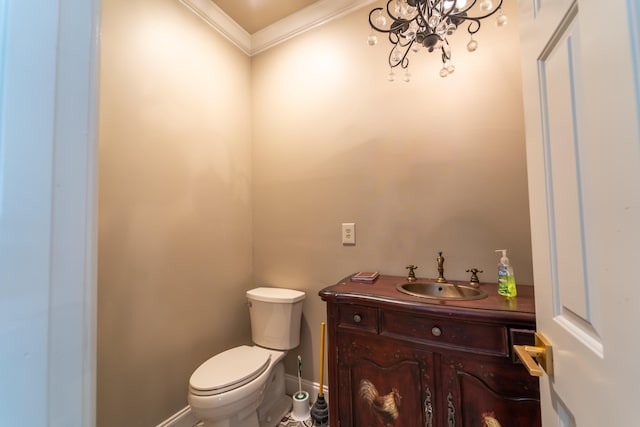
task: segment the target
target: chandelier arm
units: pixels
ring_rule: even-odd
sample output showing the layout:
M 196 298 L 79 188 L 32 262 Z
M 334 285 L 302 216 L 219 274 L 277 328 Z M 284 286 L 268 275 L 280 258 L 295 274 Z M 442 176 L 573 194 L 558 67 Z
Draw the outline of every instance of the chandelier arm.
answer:
M 397 33 L 390 31 L 388 35 L 389 42 L 393 45 L 389 52 L 388 62 L 391 68 L 398 67 L 396 66 L 401 65 L 404 69 L 408 66 L 408 60 L 406 57 L 410 48 L 405 48 L 407 45 L 403 45 L 401 42 L 400 37 Z M 404 53 L 400 61 L 392 61 L 394 51 L 400 51 L 404 49 Z M 402 64 L 405 63 L 405 65 Z
M 402 60 L 401 66 L 403 69 L 407 69 L 409 64 L 409 60 L 406 56 L 406 52 L 405 55 Z M 408 51 L 407 52 L 408 54 Z
M 479 21 L 483 19 L 487 18 L 493 15 L 499 11 L 500 10 L 504 0 L 500 0 L 498 4 L 493 10 L 486 14 L 481 16 L 473 17 L 461 17 L 463 16 L 459 17 L 466 20 L 474 20 Z M 475 2 L 476 1 L 472 2 L 475 3 Z
M 443 13 L 442 13 L 445 9 L 444 8 L 444 0 L 442 0 L 442 11 L 441 11 L 442 20 L 444 20 L 450 17 L 451 16 L 455 17 L 462 18 L 462 16 L 459 16 L 464 14 L 473 7 L 478 0 L 472 0 L 469 4 L 465 6 L 465 9 L 461 10 L 457 10 L 455 7 L 455 0 L 454 1 L 453 5 L 447 12 Z
M 440 0 L 436 0 L 431 6 L 431 11 L 435 11 L 434 10 L 440 14 L 442 14 L 442 8 L 443 4 Z
M 404 54 L 400 60 L 396 62 L 392 61 L 393 53 L 395 49 L 395 45 L 390 51 L 388 58 L 388 62 L 391 68 L 395 68 L 396 67 L 401 66 L 401 68 L 406 69 L 407 68 L 409 64 L 409 60 L 407 57 L 409 50 L 410 44 L 409 47 L 404 50 Z
M 397 45 L 403 47 L 403 48 L 408 46 L 410 47 L 413 42 L 415 39 L 416 38 L 411 39 L 403 35 L 399 35 L 401 36 L 398 41 Z M 406 43 L 401 42 L 406 39 Z
M 385 29 L 377 26 L 372 20 L 372 16 L 375 12 L 379 12 L 384 9 L 379 7 L 370 11 L 368 18 L 369 23 L 371 28 L 381 33 L 394 33 L 398 32 L 398 27 L 397 25 L 391 25 L 389 29 Z M 398 23 L 403 24 L 399 26 L 401 28 L 406 24 L 408 24 L 412 21 L 400 17 L 396 17 L 390 10 L 390 4 L 392 0 L 388 0 L 386 11 L 390 18 L 393 19 L 394 23 Z M 416 18 L 414 17 L 412 20 Z
M 467 4 L 466 4 L 464 9 L 460 10 L 453 15 L 456 16 L 459 14 L 465 13 L 472 9 L 477 2 L 479 0 L 472 0 L 472 1 Z
M 446 64 L 446 62 L 451 60 L 451 52 L 449 52 L 448 56 L 447 54 L 445 49 L 443 45 L 441 48 L 442 54 L 442 60 L 443 64 Z
M 395 32 L 391 31 L 388 31 L 388 37 L 389 41 L 394 47 L 398 45 L 400 41 L 399 39 L 399 35 Z
M 386 30 L 383 28 L 381 28 L 374 24 L 372 20 L 372 16 L 375 12 L 384 10 L 382 9 L 384 8 L 374 8 L 374 9 L 370 11 L 368 19 L 369 22 L 371 27 L 375 30 L 382 33 L 388 33 L 393 32 L 390 30 Z
M 468 24 L 467 30 L 470 35 L 474 35 L 475 34 L 480 30 L 481 26 L 480 18 L 468 18 L 465 20 L 471 21 L 473 21 Z M 474 26 L 474 28 L 472 31 L 472 26 Z
M 415 39 L 411 39 L 403 35 L 403 34 L 392 31 L 388 31 L 388 38 L 390 43 L 394 45 L 394 47 L 399 46 L 403 48 L 408 46 L 409 47 L 410 47 Z M 403 40 L 406 40 L 406 43 L 403 43 Z
M 428 18 L 425 18 L 424 13 L 424 12 L 420 6 L 422 4 L 424 4 L 425 8 L 426 9 L 430 8 L 427 2 L 418 2 L 418 6 L 416 7 L 418 14 L 425 26 L 428 26 Z M 427 16 L 429 16 L 429 12 L 427 12 Z M 417 22 L 417 17 L 415 18 Z
M 455 18 L 456 14 L 452 12 L 454 12 L 454 8 L 453 7 L 449 9 L 450 10 L 441 15 L 443 21 L 444 20 L 445 20 L 451 16 L 454 16 Z
M 392 12 L 390 6 L 390 5 L 393 0 L 389 0 L 387 1 L 386 10 L 388 15 L 395 20 L 401 19 L 400 18 L 400 16 L 395 16 Z
M 481 20 L 485 19 L 493 15 L 499 11 L 504 0 L 500 0 L 498 6 L 493 9 L 490 13 L 480 16 L 476 17 L 462 16 L 453 15 L 454 17 L 458 17 L 464 21 L 473 21 L 468 24 L 467 30 L 470 35 L 476 34 L 480 30 L 481 26 Z
M 398 63 L 394 64 L 392 61 L 393 48 L 392 48 L 389 54 L 388 58 L 388 62 L 391 68 L 397 67 L 399 65 Z

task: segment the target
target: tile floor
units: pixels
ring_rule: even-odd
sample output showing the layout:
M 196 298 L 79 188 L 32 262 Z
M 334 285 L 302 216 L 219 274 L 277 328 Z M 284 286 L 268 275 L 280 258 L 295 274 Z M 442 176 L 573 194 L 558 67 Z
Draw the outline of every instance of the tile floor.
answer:
M 279 427 L 312 427 L 313 423 L 312 419 L 310 418 L 306 420 L 302 421 L 297 421 L 292 419 L 290 414 L 289 414 L 283 418 L 278 426 Z M 203 424 L 199 422 L 192 427 L 201 427 Z
M 296 421 L 292 419 L 290 413 L 289 415 L 283 418 L 279 425 L 279 427 L 311 427 L 313 424 L 312 419 L 310 418 L 306 420 L 302 421 Z

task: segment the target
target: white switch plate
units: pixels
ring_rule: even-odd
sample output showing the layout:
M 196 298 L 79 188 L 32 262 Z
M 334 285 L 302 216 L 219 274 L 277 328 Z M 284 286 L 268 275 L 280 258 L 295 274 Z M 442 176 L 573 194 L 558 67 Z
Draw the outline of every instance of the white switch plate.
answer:
M 355 223 L 342 223 L 342 244 L 345 245 L 354 245 L 356 244 L 355 235 Z

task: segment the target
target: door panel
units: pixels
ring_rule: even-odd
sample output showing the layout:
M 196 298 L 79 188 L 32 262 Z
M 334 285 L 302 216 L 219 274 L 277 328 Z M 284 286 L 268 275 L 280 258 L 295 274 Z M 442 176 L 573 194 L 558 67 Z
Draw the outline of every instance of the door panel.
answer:
M 390 366 L 380 366 L 370 360 L 363 359 L 353 362 L 351 369 L 353 413 L 353 426 L 378 426 L 383 427 L 399 425 L 410 427 L 424 427 L 424 420 L 417 414 L 422 414 L 422 392 L 420 383 L 414 380 L 420 378 L 421 368 L 421 361 L 411 360 L 402 360 Z
M 435 399 L 434 356 L 431 352 L 419 351 L 390 340 L 378 340 L 375 345 L 371 344 L 371 336 L 360 337 L 356 334 L 342 333 L 338 339 L 338 347 L 345 350 L 340 353 L 338 365 L 341 404 L 337 404 L 341 426 L 354 426 L 389 427 L 393 426 L 418 427 L 437 425 L 434 416 Z
M 521 364 L 515 363 L 511 364 L 499 361 L 477 357 L 462 357 L 458 356 L 443 356 L 442 371 L 442 387 L 441 394 L 447 393 L 450 398 L 446 402 L 448 408 L 442 407 L 443 401 L 439 412 L 445 414 L 450 406 L 454 411 L 452 421 L 464 427 L 473 427 L 485 425 L 496 425 L 489 422 L 492 418 L 504 426 L 518 426 L 537 427 L 541 425 L 538 381 L 526 374 L 526 370 Z
M 550 43 L 541 54 L 538 64 L 541 100 L 543 143 L 545 155 L 544 161 L 548 211 L 548 223 L 553 315 L 568 333 L 580 340 L 589 343 L 589 348 L 601 354 L 602 349 L 594 319 L 593 311 L 598 309 L 598 304 L 593 302 L 591 296 L 597 293 L 597 282 L 589 280 L 585 267 L 589 263 L 588 240 L 588 231 L 585 227 L 583 200 L 584 183 L 582 179 L 580 163 L 581 155 L 585 149 L 578 134 L 582 122 L 581 100 L 583 83 L 581 79 L 582 71 L 580 32 L 577 5 L 573 4 Z

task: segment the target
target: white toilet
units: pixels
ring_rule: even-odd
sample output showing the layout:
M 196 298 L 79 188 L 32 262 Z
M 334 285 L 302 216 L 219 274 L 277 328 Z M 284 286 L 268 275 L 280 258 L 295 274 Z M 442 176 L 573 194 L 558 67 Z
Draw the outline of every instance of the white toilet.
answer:
M 208 427 L 276 427 L 281 419 L 291 408 L 292 402 L 291 397 L 285 395 L 285 382 L 284 367 L 282 361 L 288 350 L 299 346 L 302 308 L 305 292 L 287 289 L 260 287 L 246 292 L 250 314 L 252 337 L 255 346 L 239 346 L 216 355 L 201 364 L 192 375 L 189 382 L 188 402 L 195 416 Z

